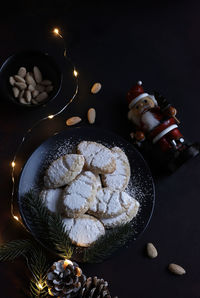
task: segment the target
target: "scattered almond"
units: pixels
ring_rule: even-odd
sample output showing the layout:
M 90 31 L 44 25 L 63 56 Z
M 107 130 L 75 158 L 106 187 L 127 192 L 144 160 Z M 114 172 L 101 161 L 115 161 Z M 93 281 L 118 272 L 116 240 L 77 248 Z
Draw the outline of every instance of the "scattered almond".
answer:
M 42 76 L 41 72 L 37 66 L 34 66 L 33 71 L 35 80 L 37 83 L 41 83 L 42 81 Z
M 89 123 L 92 124 L 95 122 L 96 116 L 96 112 L 94 108 L 90 108 L 88 111 L 87 115 Z
M 26 75 L 26 68 L 24 67 L 20 67 L 20 69 L 18 71 L 18 76 L 22 77 L 23 79 Z
M 150 258 L 156 258 L 158 255 L 157 249 L 155 247 L 152 243 L 147 243 L 147 253 Z
M 73 117 L 72 117 L 68 119 L 67 118 L 66 124 L 67 126 L 71 126 L 76 124 L 80 122 L 81 122 L 82 119 L 80 117 L 76 116 L 75 116 Z
M 99 83 L 95 83 L 92 87 L 91 89 L 91 93 L 95 94 L 99 92 L 101 88 L 101 84 Z
M 172 263 L 171 264 L 170 263 L 168 267 L 169 271 L 170 271 L 175 274 L 177 275 L 181 275 L 186 274 L 186 272 L 184 268 L 179 265 Z

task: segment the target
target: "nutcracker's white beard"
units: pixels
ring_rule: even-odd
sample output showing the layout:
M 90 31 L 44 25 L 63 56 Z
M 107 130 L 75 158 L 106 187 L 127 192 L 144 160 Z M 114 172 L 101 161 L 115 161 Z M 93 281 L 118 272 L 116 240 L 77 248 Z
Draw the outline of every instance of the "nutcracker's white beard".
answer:
M 143 115 L 142 113 L 141 120 L 141 121 L 144 126 L 145 130 L 149 131 L 156 127 L 160 122 L 156 119 L 153 113 L 150 112 L 152 111 L 149 111 L 145 112 Z
M 155 127 L 159 124 L 159 122 L 155 117 L 153 113 L 150 112 L 152 111 L 146 111 L 144 114 L 137 116 L 133 114 L 132 110 L 131 109 L 128 113 L 128 119 L 132 121 L 135 125 L 139 127 L 143 124 L 144 129 L 148 131 L 152 130 Z

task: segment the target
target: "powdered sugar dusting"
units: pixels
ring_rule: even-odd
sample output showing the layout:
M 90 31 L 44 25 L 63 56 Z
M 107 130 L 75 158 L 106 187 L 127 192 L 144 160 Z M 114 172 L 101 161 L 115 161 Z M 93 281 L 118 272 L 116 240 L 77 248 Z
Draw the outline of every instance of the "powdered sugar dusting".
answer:
M 65 227 L 67 232 L 69 232 L 69 236 L 74 243 L 79 246 L 86 247 L 90 246 L 91 244 L 97 240 L 100 236 L 105 234 L 105 230 L 103 224 L 98 220 L 91 216 L 87 215 L 82 215 L 84 216 L 74 219 L 73 223 L 72 225 L 72 221 L 64 220 Z
M 149 200 L 153 200 L 152 192 L 153 193 L 152 186 L 153 188 L 151 176 L 147 177 L 147 172 L 145 166 L 140 168 L 139 164 L 142 166 L 142 162 L 137 163 L 137 154 L 133 155 L 133 148 L 129 147 L 124 147 L 124 143 L 119 141 L 111 141 L 105 138 L 105 140 L 99 139 L 95 139 L 95 141 L 111 149 L 116 146 L 122 149 L 128 157 L 134 157 L 129 160 L 131 167 L 131 174 L 130 179 L 128 185 L 125 190 L 125 192 L 134 198 L 139 201 L 140 205 L 138 215 L 131 221 L 133 225 L 134 231 L 134 235 L 141 231 L 141 226 L 142 224 L 146 225 L 146 221 L 147 215 L 149 219 L 149 211 L 146 211 L 146 205 L 149 209 Z M 55 138 L 54 142 L 50 146 L 50 151 L 49 149 L 49 145 L 46 151 L 43 151 L 44 158 L 41 165 L 39 175 L 37 175 L 37 180 L 35 184 L 34 183 L 34 188 L 41 190 L 43 187 L 43 179 L 45 171 L 54 160 L 66 154 L 76 153 L 77 146 L 81 141 L 85 140 L 89 141 L 94 139 L 93 138 L 85 139 L 80 135 L 80 137 L 76 136 L 75 138 L 71 137 L 63 138 Z M 136 231 L 138 227 L 138 232 Z M 138 158 L 141 160 L 141 157 Z
M 103 182 L 104 186 L 106 186 L 112 189 L 113 190 L 124 190 L 128 184 L 130 177 L 130 167 L 129 162 L 126 155 L 125 154 L 119 147 L 115 147 L 113 148 L 112 149 L 112 153 L 115 159 L 116 163 L 116 168 L 114 172 L 110 174 L 108 174 L 102 175 Z
M 78 153 L 82 154 L 84 156 L 86 161 L 86 165 L 89 170 L 92 170 L 102 174 L 107 173 L 111 173 L 115 170 L 116 166 L 114 157 L 111 151 L 111 150 L 101 144 L 102 143 L 84 141 L 78 145 Z

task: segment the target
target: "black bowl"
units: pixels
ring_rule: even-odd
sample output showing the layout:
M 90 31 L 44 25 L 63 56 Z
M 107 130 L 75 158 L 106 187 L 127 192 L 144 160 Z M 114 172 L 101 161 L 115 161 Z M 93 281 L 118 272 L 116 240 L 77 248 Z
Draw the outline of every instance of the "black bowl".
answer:
M 45 105 L 49 102 L 55 99 L 59 92 L 61 88 L 62 81 L 63 75 L 57 64 L 52 56 L 49 56 L 49 54 L 38 51 L 26 51 L 17 53 L 9 57 L 3 64 L 0 69 L 0 86 L 2 94 L 4 98 L 9 100 L 18 105 L 29 108 L 33 108 Z M 42 74 L 43 78 L 52 81 L 53 87 L 54 87 L 47 99 L 40 103 L 36 105 L 32 104 L 28 105 L 21 103 L 14 97 L 11 84 L 9 82 L 9 77 L 15 75 L 18 71 L 20 67 L 26 67 L 27 71 L 32 72 L 34 66 L 38 66 Z

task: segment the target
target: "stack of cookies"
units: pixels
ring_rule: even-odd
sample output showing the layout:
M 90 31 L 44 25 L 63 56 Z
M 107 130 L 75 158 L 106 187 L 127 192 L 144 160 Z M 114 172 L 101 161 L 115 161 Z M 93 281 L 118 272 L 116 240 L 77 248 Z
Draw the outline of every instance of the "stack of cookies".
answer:
M 78 246 L 87 247 L 96 241 L 101 236 L 105 234 L 105 230 L 113 228 L 131 221 L 137 214 L 139 207 L 139 202 L 134 198 L 124 191 L 128 185 L 130 177 L 130 167 L 128 159 L 125 153 L 118 146 L 110 149 L 99 143 L 87 141 L 83 141 L 77 145 L 77 154 L 67 154 L 54 161 L 45 172 L 44 181 L 44 188 L 40 194 L 50 212 L 56 212 L 62 215 L 65 228 L 72 242 Z

